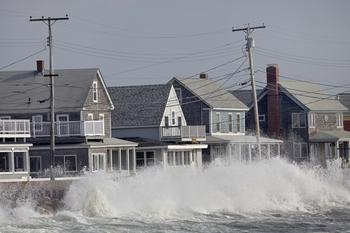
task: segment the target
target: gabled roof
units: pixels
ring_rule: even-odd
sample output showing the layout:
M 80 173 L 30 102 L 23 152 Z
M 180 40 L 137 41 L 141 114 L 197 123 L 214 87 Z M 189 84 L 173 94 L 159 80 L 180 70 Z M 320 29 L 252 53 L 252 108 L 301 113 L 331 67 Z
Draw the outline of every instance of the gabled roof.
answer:
M 340 93 L 339 95 L 338 93 L 338 98 L 341 103 L 346 107 L 348 108 L 348 113 L 350 113 L 350 93 Z
M 178 78 L 175 78 L 169 81 L 172 82 L 177 81 L 181 84 L 192 93 L 197 96 L 208 105 L 212 108 L 223 109 L 239 109 L 248 110 L 248 107 L 234 96 L 222 87 L 216 82 L 212 80 L 208 79 L 192 78 L 186 78 L 182 79 Z
M 250 106 L 253 104 L 252 91 L 253 90 L 230 90 L 232 91 L 228 91 L 243 103 L 249 107 Z M 263 91 L 263 89 L 257 89 L 256 91 L 258 97 Z
M 112 127 L 126 127 L 149 126 L 160 126 L 162 118 L 172 85 L 168 84 L 164 84 L 160 85 L 146 85 L 134 86 L 112 87 L 108 87 L 109 92 L 115 107 L 115 108 L 112 112 Z
M 325 91 L 325 87 L 318 84 L 309 82 L 293 80 L 280 80 L 279 85 L 280 83 L 281 91 L 285 91 L 292 96 L 296 100 L 304 106 L 311 111 L 347 111 L 347 108 L 343 105 L 342 105 L 338 99 Z
M 30 112 L 44 112 L 48 111 L 50 105 L 49 96 L 50 98 L 49 77 L 44 77 L 42 74 L 35 71 L 0 71 L 0 112 L 5 113 L 12 113 L 19 112 L 23 113 Z M 93 81 L 98 75 L 98 68 L 94 68 L 90 69 L 69 69 L 55 70 L 55 74 L 59 74 L 55 79 L 55 109 L 60 111 L 65 110 L 71 110 L 82 109 Z

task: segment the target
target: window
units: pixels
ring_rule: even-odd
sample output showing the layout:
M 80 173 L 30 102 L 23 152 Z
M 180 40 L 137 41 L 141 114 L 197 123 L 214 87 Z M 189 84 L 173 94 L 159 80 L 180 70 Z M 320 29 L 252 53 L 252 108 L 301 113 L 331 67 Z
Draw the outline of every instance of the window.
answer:
M 93 84 L 93 102 L 97 103 L 98 101 L 98 92 L 97 81 L 94 81 Z
M 73 172 L 77 171 L 77 159 L 76 155 L 56 155 L 55 158 L 55 166 L 59 166 L 64 170 L 62 171 L 69 172 Z
M 232 113 L 229 113 L 228 116 L 228 130 L 229 132 L 233 132 L 233 122 Z
M 168 164 L 169 166 L 173 166 L 174 164 L 174 152 L 168 152 L 167 155 Z
M 324 121 L 327 122 L 328 122 L 329 117 L 328 116 L 326 113 L 324 116 Z
M 149 166 L 154 166 L 155 164 L 155 159 L 154 152 L 152 151 L 147 151 L 146 154 L 146 165 Z
M 104 114 L 102 113 L 99 114 L 99 119 L 100 121 L 104 121 Z
M 33 128 L 35 132 L 42 132 L 43 128 L 43 116 L 41 115 L 36 115 L 32 116 L 32 118 Z
M 60 136 L 68 136 L 70 132 L 69 121 L 69 115 L 67 114 L 58 114 L 56 117 L 58 127 L 57 128 L 57 135 Z
M 0 152 L 0 172 L 9 172 L 10 170 L 10 153 L 8 152 Z
M 184 154 L 184 165 L 190 165 L 191 158 L 190 157 L 190 152 L 189 151 L 185 151 Z
M 220 122 L 220 113 L 217 112 L 215 115 L 215 123 L 216 121 L 215 126 L 215 132 L 220 132 L 220 125 L 221 127 Z
M 25 153 L 23 152 L 15 152 L 14 155 L 15 167 L 15 171 L 18 172 L 24 171 L 26 170 L 25 167 Z
M 259 117 L 259 122 L 264 123 L 266 120 L 265 114 L 260 114 Z
M 306 123 L 305 114 L 303 113 L 292 113 L 292 128 L 304 128 L 306 127 Z
M 165 127 L 169 127 L 169 118 L 170 117 L 166 116 L 164 118 L 165 123 Z
M 105 154 L 103 153 L 93 153 L 92 156 L 93 160 L 92 163 L 93 161 L 92 171 L 96 171 L 105 170 L 104 165 Z
M 41 157 L 39 156 L 30 156 L 30 172 L 33 173 L 37 173 L 41 171 Z
M 343 128 L 343 113 L 337 113 L 336 116 L 336 120 L 337 128 Z
M 181 152 L 175 152 L 175 165 L 178 166 L 182 165 L 182 156 Z
M 182 126 L 182 117 L 178 117 L 178 126 Z
M 93 113 L 88 113 L 87 118 L 88 121 L 92 121 L 93 119 Z
M 237 132 L 241 132 L 241 114 L 239 113 L 237 113 L 237 117 L 236 121 L 237 119 L 237 125 L 236 123 L 237 128 Z
M 139 167 L 144 167 L 145 165 L 144 156 L 144 152 L 136 152 L 136 166 Z
M 307 156 L 308 151 L 307 147 L 307 143 L 293 143 L 293 147 L 294 157 L 297 158 L 306 158 Z
M 309 113 L 309 127 L 311 128 L 315 128 L 315 113 Z
M 181 88 L 175 88 L 175 91 L 178 99 L 181 105 L 182 101 L 182 92 Z
M 171 113 L 172 125 L 174 126 L 176 124 L 175 121 L 175 111 L 172 111 Z

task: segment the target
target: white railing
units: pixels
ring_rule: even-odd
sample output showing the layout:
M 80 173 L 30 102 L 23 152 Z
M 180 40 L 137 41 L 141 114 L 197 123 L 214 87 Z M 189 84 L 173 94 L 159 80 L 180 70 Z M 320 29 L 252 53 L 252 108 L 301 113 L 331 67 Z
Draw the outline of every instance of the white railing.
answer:
M 104 136 L 105 133 L 104 128 L 104 121 L 103 120 L 99 121 L 59 121 L 55 122 L 55 135 L 58 137 L 82 136 Z M 50 128 L 51 122 L 37 122 L 32 124 L 32 137 L 46 137 L 50 136 Z
M 0 120 L 0 138 L 9 138 L 14 137 L 12 138 L 19 137 L 30 137 L 30 121 L 28 120 Z
M 191 140 L 192 139 L 205 139 L 206 137 L 205 126 L 201 125 L 199 126 L 178 126 L 162 127 L 161 130 L 161 138 L 166 138 L 173 139 L 171 138 L 177 139 L 175 138 L 187 139 Z

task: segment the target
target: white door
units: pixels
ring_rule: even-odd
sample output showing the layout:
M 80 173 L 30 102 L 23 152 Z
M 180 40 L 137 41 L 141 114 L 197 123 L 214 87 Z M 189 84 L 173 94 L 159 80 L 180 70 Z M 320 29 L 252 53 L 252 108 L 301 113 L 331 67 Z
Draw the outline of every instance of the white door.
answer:
M 65 114 L 59 114 L 56 116 L 57 126 L 57 135 L 60 136 L 69 136 L 69 115 Z

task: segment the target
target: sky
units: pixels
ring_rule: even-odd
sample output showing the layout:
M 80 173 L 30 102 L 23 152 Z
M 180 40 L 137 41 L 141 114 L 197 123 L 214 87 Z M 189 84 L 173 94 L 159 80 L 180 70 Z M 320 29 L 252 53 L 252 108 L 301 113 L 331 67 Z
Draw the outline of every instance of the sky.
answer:
M 266 78 L 265 70 L 267 64 L 279 64 L 281 76 L 335 85 L 345 85 L 342 89 L 334 89 L 335 92 L 350 91 L 350 28 L 348 24 L 350 20 L 350 1 L 342 0 L 296 0 L 292 1 L 280 0 L 175 0 L 98 0 L 62 0 L 58 1 L 46 0 L 2 0 L 0 7 L 0 70 L 35 70 L 35 60 L 43 59 L 48 69 L 48 49 L 21 61 L 18 61 L 45 48 L 48 27 L 42 22 L 30 22 L 29 17 L 62 17 L 69 14 L 69 21 L 58 21 L 52 26 L 54 44 L 53 57 L 54 69 L 99 68 L 108 86 L 118 86 L 165 83 L 173 77 L 190 77 L 206 71 L 210 78 L 223 81 L 228 88 L 234 88 L 249 79 L 248 64 L 245 56 L 245 34 L 241 32 L 232 32 L 232 28 L 246 27 L 248 23 L 253 26 L 266 25 L 266 29 L 254 30 L 255 47 L 253 51 L 254 65 L 258 88 L 264 85 Z

